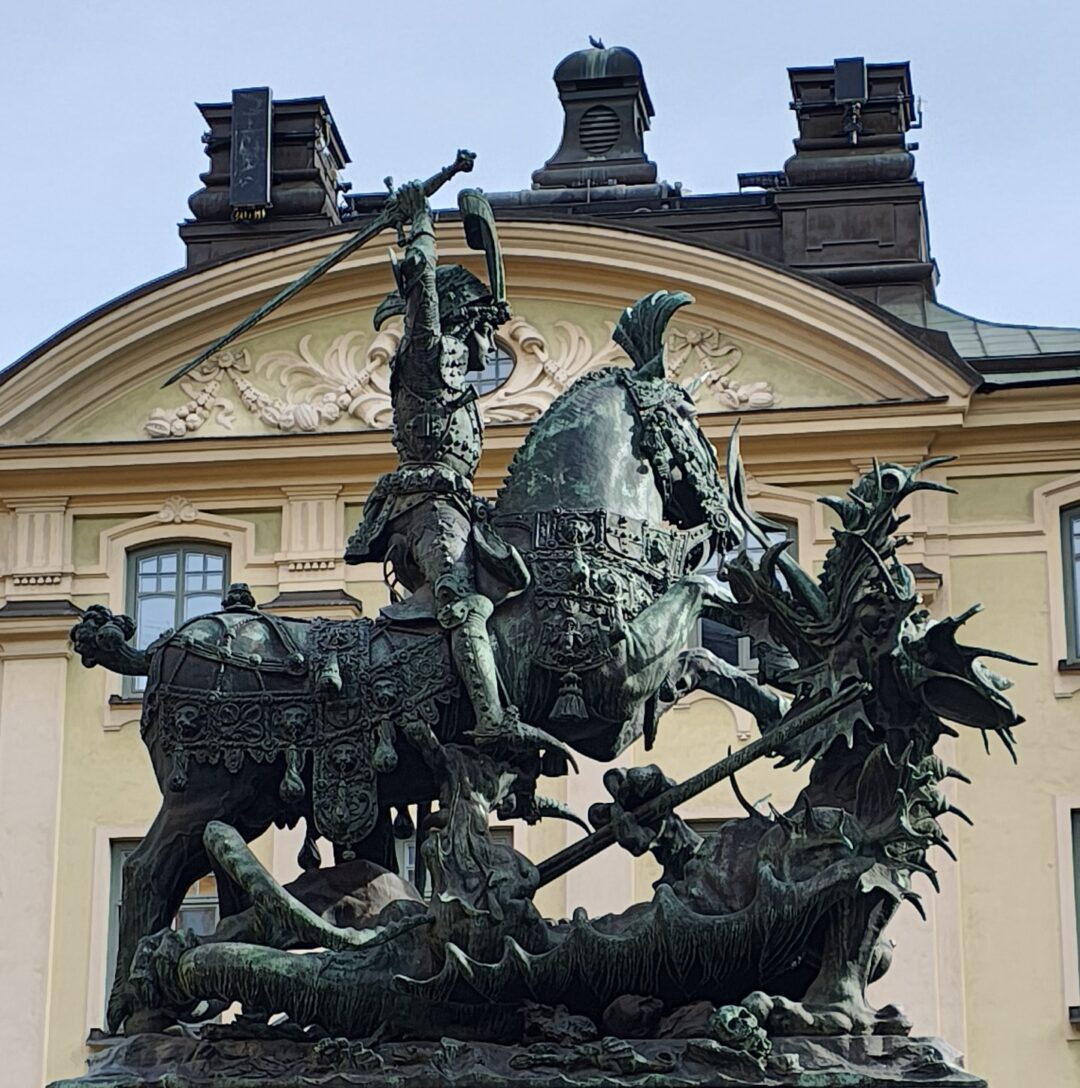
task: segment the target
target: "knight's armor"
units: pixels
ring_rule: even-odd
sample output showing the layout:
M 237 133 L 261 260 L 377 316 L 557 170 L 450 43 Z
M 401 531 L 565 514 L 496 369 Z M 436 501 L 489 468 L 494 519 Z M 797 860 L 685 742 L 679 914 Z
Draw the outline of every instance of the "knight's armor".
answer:
M 391 364 L 392 438 L 401 466 L 379 479 L 365 505 L 363 519 L 346 546 L 345 561 L 352 563 L 391 561 L 397 580 L 417 596 L 385 611 L 391 618 L 404 619 L 434 616 L 450 633 L 455 664 L 473 704 L 479 732 L 497 733 L 503 722 L 494 657 L 486 628 L 494 604 L 476 589 L 474 527 L 477 503 L 470 484 L 481 454 L 482 423 L 474 392 L 465 379 L 469 369 L 483 367 L 483 356 L 468 341 L 480 331 L 479 343 L 509 316 L 508 307 L 462 266 L 437 266 L 431 216 L 425 205 L 413 211 L 410 236 L 403 261 L 393 269 L 399 286 L 375 312 L 376 329 L 390 314 L 405 313 L 403 336 Z M 527 576 L 521 563 L 522 584 Z

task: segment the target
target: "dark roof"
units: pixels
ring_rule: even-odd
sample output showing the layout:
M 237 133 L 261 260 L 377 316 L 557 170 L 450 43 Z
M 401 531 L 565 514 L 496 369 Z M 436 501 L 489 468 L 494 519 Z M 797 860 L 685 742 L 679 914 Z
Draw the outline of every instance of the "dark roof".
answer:
M 908 299 L 901 301 L 882 303 L 882 307 L 909 324 L 946 334 L 956 352 L 983 373 L 989 387 L 1054 384 L 1080 382 L 1080 328 L 1070 328 L 998 323 L 975 318 L 929 299 Z

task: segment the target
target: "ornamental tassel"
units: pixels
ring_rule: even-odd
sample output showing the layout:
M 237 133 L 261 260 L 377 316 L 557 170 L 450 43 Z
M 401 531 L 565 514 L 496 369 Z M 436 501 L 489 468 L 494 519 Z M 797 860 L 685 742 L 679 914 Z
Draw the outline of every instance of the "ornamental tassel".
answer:
M 279 795 L 282 801 L 289 803 L 297 803 L 305 796 L 306 790 L 300 773 L 304 762 L 303 754 L 297 751 L 296 747 L 290 747 L 285 752 L 286 771 L 279 786 Z
M 169 787 L 172 792 L 183 792 L 188 786 L 188 753 L 183 749 L 176 749 L 173 754 L 172 768 L 169 780 Z
M 582 721 L 587 721 L 589 716 L 583 697 L 579 674 L 571 670 L 563 675 L 558 696 L 550 716 L 554 719 Z
M 303 845 L 297 856 L 297 863 L 304 872 L 311 871 L 321 867 L 321 857 L 317 841 L 309 826 L 304 839 Z
M 379 740 L 373 756 L 372 764 L 376 772 L 382 774 L 390 773 L 396 769 L 398 762 L 398 757 L 394 745 L 396 737 L 394 726 L 389 719 L 383 719 L 379 724 Z

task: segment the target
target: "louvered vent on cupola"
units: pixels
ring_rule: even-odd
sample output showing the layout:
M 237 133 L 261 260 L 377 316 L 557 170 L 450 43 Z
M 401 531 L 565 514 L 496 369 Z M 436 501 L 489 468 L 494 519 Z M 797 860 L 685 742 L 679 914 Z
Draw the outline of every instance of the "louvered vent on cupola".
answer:
M 621 128 L 619 117 L 611 107 L 604 105 L 599 105 L 588 108 L 580 119 L 579 134 L 581 146 L 591 155 L 603 155 L 612 149 L 619 137 Z
M 554 77 L 565 113 L 563 139 L 555 155 L 532 176 L 534 188 L 582 187 L 615 184 L 649 184 L 656 181 L 657 167 L 644 155 L 643 136 L 654 113 L 638 57 L 631 51 L 622 47 L 605 48 L 600 44 L 567 56 L 556 68 Z

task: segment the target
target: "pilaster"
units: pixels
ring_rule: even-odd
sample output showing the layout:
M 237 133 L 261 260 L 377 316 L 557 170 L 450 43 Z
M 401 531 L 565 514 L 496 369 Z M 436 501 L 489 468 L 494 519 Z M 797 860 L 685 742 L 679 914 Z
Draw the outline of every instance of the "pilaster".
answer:
M 344 509 L 339 497 L 342 489 L 340 485 L 324 484 L 287 485 L 281 489 L 286 497 L 282 526 L 282 554 L 278 557 L 279 589 L 281 593 L 337 589 L 343 584 L 345 571 L 342 550 L 344 535 Z
M 67 497 L 62 496 L 6 499 L 6 505 L 12 514 L 12 526 L 4 582 L 4 593 L 10 599 L 28 598 L 49 599 L 67 595 L 70 591 L 71 576 L 68 541 Z
M 54 601 L 10 602 L 0 610 L 0 863 L 6 878 L 0 881 L 0 930 L 10 938 L 0 944 L 0 1045 L 5 1055 L 5 1082 L 30 1086 L 43 1084 L 47 1031 L 62 740 L 69 647 L 68 631 L 78 612 L 68 602 Z M 40 510 L 41 518 L 33 517 L 21 542 L 25 555 L 35 555 L 43 565 L 56 554 L 54 510 Z

